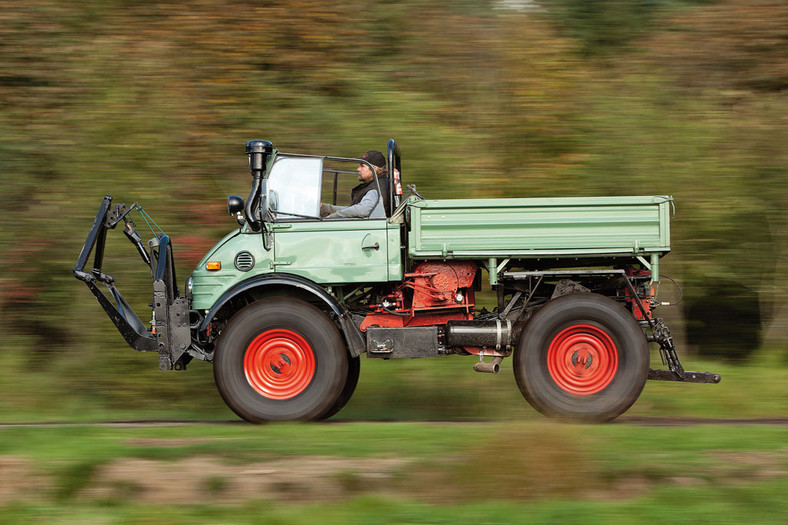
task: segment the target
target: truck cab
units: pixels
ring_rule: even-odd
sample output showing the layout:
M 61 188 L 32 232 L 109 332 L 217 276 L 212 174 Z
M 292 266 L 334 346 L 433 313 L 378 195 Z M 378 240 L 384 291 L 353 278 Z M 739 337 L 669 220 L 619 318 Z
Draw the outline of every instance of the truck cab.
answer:
M 193 310 L 209 310 L 226 290 L 252 277 L 270 274 L 300 277 L 340 293 L 347 287 L 400 281 L 403 274 L 402 221 L 392 221 L 384 211 L 382 191 L 378 192 L 379 204 L 368 217 L 348 218 L 321 217 L 321 203 L 347 206 L 352 187 L 358 183 L 355 167 L 368 162 L 363 159 L 281 153 L 264 141 L 251 141 L 247 146 L 251 167 L 256 161 L 261 167 L 259 184 L 255 183 L 247 203 L 237 196 L 228 197 L 228 212 L 237 217 L 240 227 L 219 243 L 202 259 L 193 272 L 189 287 L 193 292 Z M 388 146 L 390 173 L 395 173 L 398 181 L 400 161 L 399 149 L 392 139 Z M 390 190 L 389 201 L 398 205 L 401 199 L 393 184 L 382 183 L 375 174 L 375 186 Z M 258 160 L 255 155 L 266 158 Z

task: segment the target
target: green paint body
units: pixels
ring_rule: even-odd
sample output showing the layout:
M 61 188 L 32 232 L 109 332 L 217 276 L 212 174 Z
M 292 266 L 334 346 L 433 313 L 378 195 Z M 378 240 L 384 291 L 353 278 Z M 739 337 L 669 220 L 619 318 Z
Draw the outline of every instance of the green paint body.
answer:
M 193 310 L 208 310 L 226 290 L 252 277 L 275 272 L 301 276 L 324 286 L 358 285 L 401 281 L 410 264 L 422 260 L 473 260 L 489 268 L 496 268 L 503 260 L 554 259 L 610 260 L 609 266 L 633 260 L 649 263 L 654 281 L 658 280 L 658 258 L 670 251 L 670 206 L 673 198 L 666 196 L 637 196 L 631 197 L 486 199 L 428 200 L 408 199 L 401 223 L 385 219 L 354 219 L 328 220 L 281 218 L 266 225 L 270 236 L 269 249 L 264 248 L 263 233 L 245 232 L 243 228 L 229 234 L 210 251 L 193 272 Z M 234 263 L 239 252 L 248 252 L 254 259 L 254 266 L 246 271 L 239 270 Z M 221 262 L 221 271 L 208 271 L 205 264 L 209 262 Z M 491 285 L 497 282 L 497 271 L 490 272 Z

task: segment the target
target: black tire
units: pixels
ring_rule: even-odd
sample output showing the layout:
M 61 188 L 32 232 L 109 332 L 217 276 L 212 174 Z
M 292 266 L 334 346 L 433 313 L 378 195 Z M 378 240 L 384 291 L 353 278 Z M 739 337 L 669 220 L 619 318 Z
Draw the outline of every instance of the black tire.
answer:
M 343 408 L 351 398 L 356 388 L 360 373 L 360 357 L 348 357 L 348 371 L 342 392 L 337 400 L 331 408 L 325 413 L 321 415 L 318 419 L 322 420 L 329 419 Z
M 218 390 L 226 403 L 240 417 L 252 423 L 271 421 L 309 420 L 318 419 L 335 405 L 345 386 L 348 373 L 348 359 L 343 340 L 336 327 L 323 312 L 306 302 L 294 298 L 276 297 L 254 302 L 237 313 L 228 323 L 217 342 L 214 363 L 214 376 Z
M 514 352 L 514 370 L 517 383 L 524 397 L 537 410 L 547 416 L 594 422 L 609 421 L 626 411 L 638 398 L 646 382 L 649 365 L 648 344 L 643 331 L 630 312 L 611 299 L 597 294 L 584 293 L 564 296 L 551 301 L 535 313 L 526 326 Z

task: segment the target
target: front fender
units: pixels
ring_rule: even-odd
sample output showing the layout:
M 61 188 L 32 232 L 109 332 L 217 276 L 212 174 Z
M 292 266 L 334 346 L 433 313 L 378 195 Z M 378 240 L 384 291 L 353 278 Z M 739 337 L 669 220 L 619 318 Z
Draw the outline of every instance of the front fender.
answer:
M 321 286 L 306 278 L 291 274 L 277 273 L 271 274 L 257 275 L 237 284 L 222 294 L 206 314 L 198 330 L 201 332 L 205 331 L 221 309 L 233 299 L 252 290 L 269 289 L 274 287 L 285 288 L 294 288 L 317 299 L 328 307 L 336 316 L 348 346 L 351 356 L 356 357 L 365 351 L 365 343 L 359 330 L 352 322 L 349 314 L 345 308 L 330 294 Z

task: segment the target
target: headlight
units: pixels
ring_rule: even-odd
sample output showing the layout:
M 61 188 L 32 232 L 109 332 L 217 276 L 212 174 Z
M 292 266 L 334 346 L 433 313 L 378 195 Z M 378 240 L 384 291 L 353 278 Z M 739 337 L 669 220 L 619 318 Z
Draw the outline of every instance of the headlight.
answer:
M 185 288 L 185 292 L 186 296 L 190 303 L 192 300 L 192 295 L 194 282 L 193 281 L 193 277 L 190 276 L 187 280 L 186 283 Z

